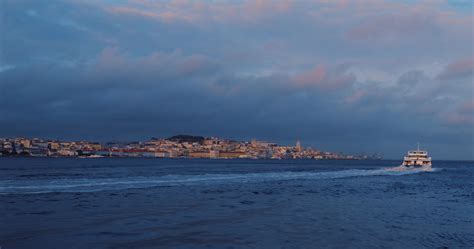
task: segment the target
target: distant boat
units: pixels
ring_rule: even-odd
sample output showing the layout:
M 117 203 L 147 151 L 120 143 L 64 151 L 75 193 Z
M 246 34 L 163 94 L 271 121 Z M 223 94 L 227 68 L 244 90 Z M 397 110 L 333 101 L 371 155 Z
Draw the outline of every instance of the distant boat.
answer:
M 87 156 L 80 156 L 77 158 L 102 158 L 105 156 L 99 155 L 91 155 Z
M 403 160 L 402 166 L 409 167 L 430 167 L 432 166 L 431 157 L 429 157 L 427 151 L 420 150 L 419 145 L 418 143 L 418 147 L 416 150 L 408 151 L 408 155 L 404 157 L 404 162 Z

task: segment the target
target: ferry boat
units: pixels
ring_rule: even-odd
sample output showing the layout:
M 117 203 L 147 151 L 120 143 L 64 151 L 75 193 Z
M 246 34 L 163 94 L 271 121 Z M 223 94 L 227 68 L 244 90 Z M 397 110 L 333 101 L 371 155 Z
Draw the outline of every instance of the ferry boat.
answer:
M 419 145 L 418 143 L 418 146 L 416 150 L 408 151 L 408 155 L 404 157 L 404 162 L 403 160 L 402 166 L 409 167 L 430 167 L 432 166 L 431 157 L 428 157 L 428 155 L 427 151 L 420 150 Z

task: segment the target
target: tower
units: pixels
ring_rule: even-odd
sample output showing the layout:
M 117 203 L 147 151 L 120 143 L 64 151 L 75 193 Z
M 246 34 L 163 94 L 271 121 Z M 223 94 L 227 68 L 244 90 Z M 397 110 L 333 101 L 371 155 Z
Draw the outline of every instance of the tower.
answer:
M 299 139 L 298 141 L 297 139 L 296 144 L 296 148 L 297 152 L 301 152 L 302 150 L 301 144 Z

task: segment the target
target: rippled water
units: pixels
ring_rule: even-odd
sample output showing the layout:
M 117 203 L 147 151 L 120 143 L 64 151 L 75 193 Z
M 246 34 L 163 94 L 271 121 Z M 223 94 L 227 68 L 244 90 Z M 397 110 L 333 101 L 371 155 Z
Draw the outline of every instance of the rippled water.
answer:
M 433 171 L 415 170 L 396 170 L 397 161 L 277 161 L 221 160 L 102 159 L 0 158 L 0 233 L 0 246 L 6 248 L 278 248 L 474 248 L 474 162 L 434 162 Z

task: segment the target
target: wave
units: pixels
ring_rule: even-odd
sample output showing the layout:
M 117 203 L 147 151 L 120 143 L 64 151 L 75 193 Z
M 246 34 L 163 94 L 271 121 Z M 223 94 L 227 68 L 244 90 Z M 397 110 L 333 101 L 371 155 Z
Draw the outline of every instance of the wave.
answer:
M 306 171 L 302 172 L 278 172 L 235 174 L 214 174 L 192 175 L 172 175 L 148 177 L 108 178 L 104 178 L 56 179 L 52 180 L 40 179 L 36 180 L 6 181 L 0 181 L 0 194 L 31 194 L 61 192 L 94 192 L 112 190 L 117 190 L 166 186 L 197 185 L 218 184 L 241 183 L 294 180 L 309 180 L 332 179 L 353 177 L 376 176 L 395 176 L 432 171 L 432 169 L 411 169 L 404 167 L 395 167 L 391 168 L 387 168 L 368 170 L 359 170 L 355 169 L 323 172 Z

